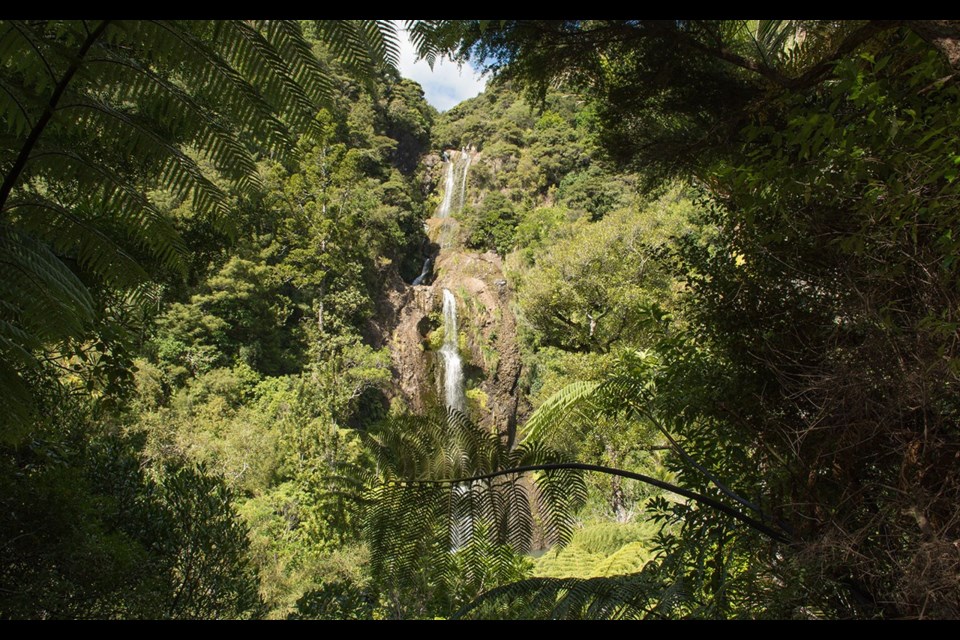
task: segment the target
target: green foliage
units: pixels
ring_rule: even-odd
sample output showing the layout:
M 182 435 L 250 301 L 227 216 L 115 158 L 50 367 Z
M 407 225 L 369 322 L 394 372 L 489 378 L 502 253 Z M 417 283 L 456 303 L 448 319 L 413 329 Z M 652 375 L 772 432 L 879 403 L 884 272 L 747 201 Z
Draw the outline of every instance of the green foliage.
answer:
M 358 537 L 362 523 L 351 503 L 330 494 L 329 474 L 341 465 L 364 465 L 364 457 L 354 434 L 343 426 L 360 407 L 361 389 L 383 382 L 384 371 L 380 365 L 365 372 L 361 362 L 349 363 L 339 360 L 315 375 L 272 377 L 262 379 L 248 367 L 217 369 L 197 378 L 174 394 L 169 406 L 142 413 L 134 428 L 147 434 L 147 452 L 156 458 L 200 462 L 222 474 L 227 484 L 234 489 L 237 508 L 250 532 L 250 557 L 261 577 L 260 592 L 273 617 L 287 615 L 301 595 L 333 577 L 344 578 L 341 571 L 329 567 L 337 556 L 349 556 L 341 562 L 363 566 L 360 556 L 351 555 L 342 550 Z M 360 577 L 346 576 L 356 583 Z
M 570 211 L 562 207 L 537 207 L 524 213 L 515 230 L 515 244 L 527 267 L 536 260 L 536 255 L 544 249 L 546 244 L 556 236 L 560 227 L 571 218 Z
M 576 169 L 584 167 L 588 161 L 591 149 L 586 145 L 577 132 L 558 112 L 546 111 L 536 120 L 530 140 L 529 154 L 525 156 L 538 165 L 538 173 L 542 176 L 537 186 L 541 189 L 545 189 L 552 185 L 558 185 L 563 177 Z M 523 171 L 522 166 L 517 169 Z
M 657 619 L 680 617 L 683 611 L 679 604 L 685 596 L 683 583 L 672 581 L 657 563 L 648 563 L 639 573 L 609 577 L 581 578 L 532 578 L 506 585 L 490 591 L 457 612 L 454 618 L 463 619 Z
M 297 613 L 291 615 L 288 619 L 334 620 L 351 620 L 372 619 L 375 607 L 371 594 L 349 583 L 333 582 L 324 585 L 319 589 L 306 593 L 297 603 Z
M 438 117 L 417 88 L 377 62 L 397 57 L 396 28 L 385 20 L 313 23 L 311 43 L 294 22 L 8 22 L 0 23 L 1 260 L 11 268 L 0 287 L 0 388 L 10 404 L 0 427 L 0 613 L 3 617 L 300 618 L 485 617 L 513 618 L 956 617 L 957 387 L 956 135 L 958 97 L 950 49 L 960 31 L 947 22 L 693 21 L 422 21 L 407 25 L 426 56 L 473 54 L 502 73 L 484 94 Z M 428 149 L 476 146 L 461 223 L 468 246 L 504 255 L 522 340 L 523 390 L 536 407 L 514 448 L 458 415 L 387 416 L 392 363 L 385 349 L 384 284 L 419 274 L 423 247 L 423 193 L 437 174 L 412 175 Z M 478 341 L 479 322 L 463 331 L 490 370 L 507 360 Z M 467 391 L 474 411 L 493 401 L 475 387 Z M 558 546 L 534 562 L 522 555 L 553 542 Z M 679 175 L 697 186 L 689 190 L 661 180 Z M 590 95 L 563 93 L 558 78 Z M 598 162 L 602 143 L 615 162 Z M 509 77 L 526 82 L 523 99 Z
M 248 561 L 246 531 L 233 511 L 231 494 L 222 481 L 197 468 L 149 466 L 135 441 L 110 437 L 87 438 L 82 432 L 89 428 L 73 402 L 64 402 L 54 422 L 59 431 L 41 435 L 19 449 L 5 448 L 2 454 L 3 509 L 6 514 L 1 535 L 6 542 L 0 555 L 1 609 L 4 618 L 246 618 L 260 614 L 256 575 Z
M 564 228 L 565 237 L 555 238 L 532 267 L 518 274 L 518 297 L 525 317 L 535 331 L 540 343 L 571 351 L 607 351 L 617 343 L 635 344 L 641 341 L 659 307 L 669 307 L 673 284 L 671 276 L 658 257 L 670 243 L 670 237 L 683 231 L 691 206 L 676 193 L 650 204 L 640 212 L 625 210 L 610 214 L 598 222 L 590 223 L 585 219 Z
M 932 40 L 924 23 L 896 32 L 893 23 L 754 23 L 693 21 L 678 23 L 508 23 L 492 34 L 474 35 L 479 49 L 519 63 L 512 70 L 536 81 L 559 73 L 593 86 L 608 147 L 633 166 L 650 163 L 654 177 L 677 170 L 699 174 L 705 193 L 698 233 L 685 236 L 667 257 L 687 287 L 676 318 L 655 314 L 668 331 L 657 339 L 654 373 L 634 372 L 654 387 L 626 383 L 614 408 L 641 405 L 682 448 L 665 460 L 681 485 L 703 489 L 713 485 L 745 507 L 762 512 L 797 536 L 794 550 L 759 546 L 748 532 L 732 532 L 713 514 L 690 504 L 655 502 L 656 510 L 681 526 L 660 544 L 696 615 L 885 616 L 953 616 L 957 605 L 944 586 L 955 581 L 956 570 L 941 560 L 956 526 L 950 515 L 957 483 L 947 460 L 955 451 L 952 318 L 955 262 L 950 254 L 954 166 L 950 144 L 955 102 L 942 40 Z
M 557 551 L 549 551 L 537 560 L 534 573 L 538 577 L 566 577 L 587 578 L 630 574 L 641 570 L 652 555 L 650 540 L 658 527 L 654 524 L 638 525 L 606 522 L 588 525 L 574 534 L 569 545 Z
M 389 97 L 386 107 L 386 119 L 385 134 L 397 141 L 394 153 L 395 165 L 404 174 L 413 174 L 422 156 L 429 147 L 431 130 L 436 113 L 431 106 L 426 103 L 422 89 L 415 82 L 404 79 L 389 87 Z
M 260 604 L 256 589 L 255 575 L 246 556 L 248 544 L 246 531 L 233 510 L 230 493 L 223 483 L 188 468 L 166 469 L 160 480 L 159 498 L 167 507 L 167 522 L 174 545 L 170 552 L 177 559 L 170 570 L 173 580 L 173 590 L 169 604 L 171 616 L 190 618 L 226 617 L 256 615 Z
M 476 211 L 466 210 L 460 214 L 466 245 L 472 248 L 496 251 L 501 254 L 505 254 L 508 250 L 514 246 L 514 233 L 517 222 L 513 204 L 502 194 L 495 192 L 487 193 Z
M 427 143 L 433 112 L 414 83 L 400 80 L 381 63 L 397 53 L 395 30 L 387 21 L 356 21 L 313 24 L 313 32 L 330 47 L 307 40 L 295 22 L 7 22 L 0 26 L 3 96 L 0 127 L 8 143 L 2 165 L 0 252 L 15 271 L 2 285 L 0 382 L 13 405 L 5 415 L 1 437 L 23 447 L 10 450 L 3 476 L 13 520 L 4 553 L 4 615 L 23 617 L 242 617 L 263 615 L 254 569 L 264 578 L 259 590 L 274 617 L 288 614 L 301 594 L 335 580 L 363 584 L 364 550 L 356 546 L 357 516 L 329 494 L 326 478 L 335 464 L 363 465 L 363 455 L 346 424 L 361 425 L 378 417 L 389 372 L 386 355 L 361 343 L 384 273 L 420 267 L 408 249 L 422 241 L 420 196 L 409 177 Z M 89 458 L 88 433 L 98 421 L 147 440 L 126 452 Z M 57 432 L 72 425 L 56 407 L 70 393 L 89 414 L 68 439 Z M 345 67 L 367 75 L 369 93 L 344 73 Z M 131 414 L 119 412 L 133 382 Z M 122 457 L 127 476 L 109 466 Z M 241 509 L 250 531 L 236 519 L 233 508 Z
M 874 614 L 911 617 L 934 606 L 935 616 L 950 615 L 958 604 L 949 598 L 930 600 L 919 593 L 951 579 L 949 573 L 915 574 L 949 535 L 955 476 L 942 457 L 955 448 L 953 398 L 957 382 L 949 317 L 955 305 L 956 274 L 951 247 L 953 208 L 945 205 L 955 188 L 949 128 L 940 128 L 955 117 L 954 89 L 936 83 L 945 71 L 939 56 L 909 35 L 883 56 L 854 56 L 837 65 L 835 82 L 816 93 L 783 101 L 783 119 L 776 128 L 759 122 L 745 131 L 745 140 L 727 170 L 719 174 L 730 193 L 706 213 L 720 233 L 682 254 L 691 265 L 692 313 L 706 342 L 727 361 L 740 389 L 763 390 L 761 403 L 742 393 L 730 410 L 741 416 L 736 437 L 764 443 L 759 450 L 780 472 L 762 474 L 778 500 L 794 505 L 789 516 L 823 558 L 811 571 L 825 577 L 825 590 L 809 587 L 843 615 Z M 895 514 L 922 513 L 931 526 L 921 543 L 915 521 Z M 837 579 L 848 584 L 857 598 L 839 598 L 830 590 Z M 801 489 L 791 479 L 801 473 L 816 480 Z M 910 444 L 922 441 L 926 453 L 915 458 Z M 915 464 L 927 471 L 903 475 Z
M 559 202 L 571 210 L 589 215 L 592 220 L 596 221 L 613 211 L 630 206 L 635 199 L 634 186 L 629 176 L 612 179 L 609 171 L 605 171 L 596 164 L 593 164 L 581 171 L 567 173 L 560 182 L 557 194 Z
M 292 362 L 284 358 L 290 350 L 289 331 L 283 331 L 289 311 L 284 308 L 289 302 L 271 281 L 274 272 L 267 266 L 234 256 L 205 282 L 201 292 L 192 296 L 188 304 L 174 303 L 158 321 L 160 331 L 155 339 L 158 359 L 169 370 L 180 367 L 197 376 L 215 366 L 222 366 L 239 359 L 268 374 L 293 370 Z
M 562 426 L 563 421 L 570 415 L 571 408 L 576 406 L 592 395 L 597 390 L 598 382 L 578 381 L 567 386 L 558 392 L 550 396 L 525 423 L 519 432 L 522 437 L 534 440 L 542 439 L 545 430 Z
M 559 79 L 567 87 L 584 89 L 595 101 L 595 111 L 585 118 L 584 125 L 598 124 L 602 141 L 614 157 L 642 173 L 651 186 L 667 177 L 702 172 L 736 143 L 738 132 L 753 110 L 770 108 L 769 98 L 818 85 L 831 71 L 832 63 L 865 44 L 878 52 L 895 21 L 828 21 L 666 20 L 519 20 L 483 25 L 478 21 L 464 21 L 433 27 L 446 35 L 445 46 L 463 58 L 471 58 L 501 78 L 523 82 L 532 102 L 543 102 Z M 456 32 L 460 37 L 451 45 L 449 32 Z

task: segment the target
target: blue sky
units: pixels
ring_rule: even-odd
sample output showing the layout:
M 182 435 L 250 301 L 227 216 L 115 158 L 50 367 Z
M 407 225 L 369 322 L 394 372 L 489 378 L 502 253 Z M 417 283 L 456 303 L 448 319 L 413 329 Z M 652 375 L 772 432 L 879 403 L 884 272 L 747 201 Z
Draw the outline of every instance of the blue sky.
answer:
M 432 71 L 425 61 L 414 62 L 416 58 L 413 46 L 406 37 L 406 33 L 402 28 L 402 24 L 397 24 L 402 29 L 400 71 L 402 76 L 417 81 L 423 88 L 427 102 L 441 111 L 446 111 L 465 99 L 478 95 L 485 88 L 486 78 L 481 77 L 467 63 L 461 68 L 448 60 L 437 61 Z

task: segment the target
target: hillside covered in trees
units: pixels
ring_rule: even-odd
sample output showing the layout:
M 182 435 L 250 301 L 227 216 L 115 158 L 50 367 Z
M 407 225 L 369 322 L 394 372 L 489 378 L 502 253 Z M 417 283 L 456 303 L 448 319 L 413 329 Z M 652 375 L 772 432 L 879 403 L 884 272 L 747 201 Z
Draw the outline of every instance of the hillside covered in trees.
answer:
M 0 448 L 0 618 L 378 619 L 443 618 L 699 618 L 960 618 L 960 474 L 957 221 L 960 24 L 941 21 L 410 21 L 420 55 L 479 61 L 494 73 L 484 93 L 440 114 L 395 70 L 397 26 L 387 21 L 256 22 L 6 21 L 0 24 L 0 168 L 0 261 L 0 393 L 4 398 Z

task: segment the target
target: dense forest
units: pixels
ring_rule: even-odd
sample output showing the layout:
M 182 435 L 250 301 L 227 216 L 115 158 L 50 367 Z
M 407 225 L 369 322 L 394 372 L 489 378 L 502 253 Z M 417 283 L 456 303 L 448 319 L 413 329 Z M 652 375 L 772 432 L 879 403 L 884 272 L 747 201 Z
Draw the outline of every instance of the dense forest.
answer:
M 389 21 L 76 21 L 0 22 L 0 262 L 0 509 L 0 619 L 464 619 L 912 619 L 960 617 L 960 389 L 958 219 L 960 23 L 941 21 L 411 21 L 405 24 L 421 58 L 474 62 L 491 73 L 485 92 L 440 114 L 398 70 L 398 25 Z

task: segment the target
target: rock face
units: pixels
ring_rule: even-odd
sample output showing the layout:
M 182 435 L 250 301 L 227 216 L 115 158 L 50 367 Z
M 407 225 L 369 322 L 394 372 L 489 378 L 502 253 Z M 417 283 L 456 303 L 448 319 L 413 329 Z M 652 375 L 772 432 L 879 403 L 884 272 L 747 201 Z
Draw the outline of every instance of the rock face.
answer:
M 461 341 L 461 355 L 469 365 L 467 395 L 475 400 L 471 404 L 471 416 L 482 425 L 490 427 L 511 441 L 514 437 L 520 405 L 517 388 L 522 366 L 516 333 L 516 322 L 510 306 L 511 292 L 503 272 L 500 257 L 491 252 L 480 254 L 448 250 L 439 256 L 437 267 L 439 275 L 433 287 L 448 288 L 457 297 L 460 307 L 461 331 L 466 339 Z
M 503 273 L 501 259 L 493 252 L 481 254 L 444 249 L 436 259 L 435 280 L 429 285 L 408 285 L 392 277 L 378 311 L 381 341 L 390 351 L 395 385 L 392 401 L 400 400 L 410 411 L 418 413 L 442 403 L 443 364 L 439 352 L 444 330 L 441 311 L 443 288 L 450 289 L 457 301 L 460 329 L 460 355 L 464 362 L 469 413 L 472 419 L 512 441 L 519 417 L 529 409 L 519 398 L 518 383 L 522 368 L 514 315 L 510 308 L 511 288 Z
M 427 337 L 431 330 L 430 314 L 437 308 L 440 290 L 430 286 L 410 286 L 402 284 L 401 288 L 391 290 L 388 296 L 388 309 L 393 312 L 388 315 L 396 319 L 385 345 L 390 350 L 393 377 L 396 387 L 394 394 L 402 399 L 408 409 L 415 413 L 420 413 L 426 410 L 429 404 L 436 401 L 436 394 L 430 392 L 433 388 L 433 380 L 430 376 L 433 363 L 427 352 Z

